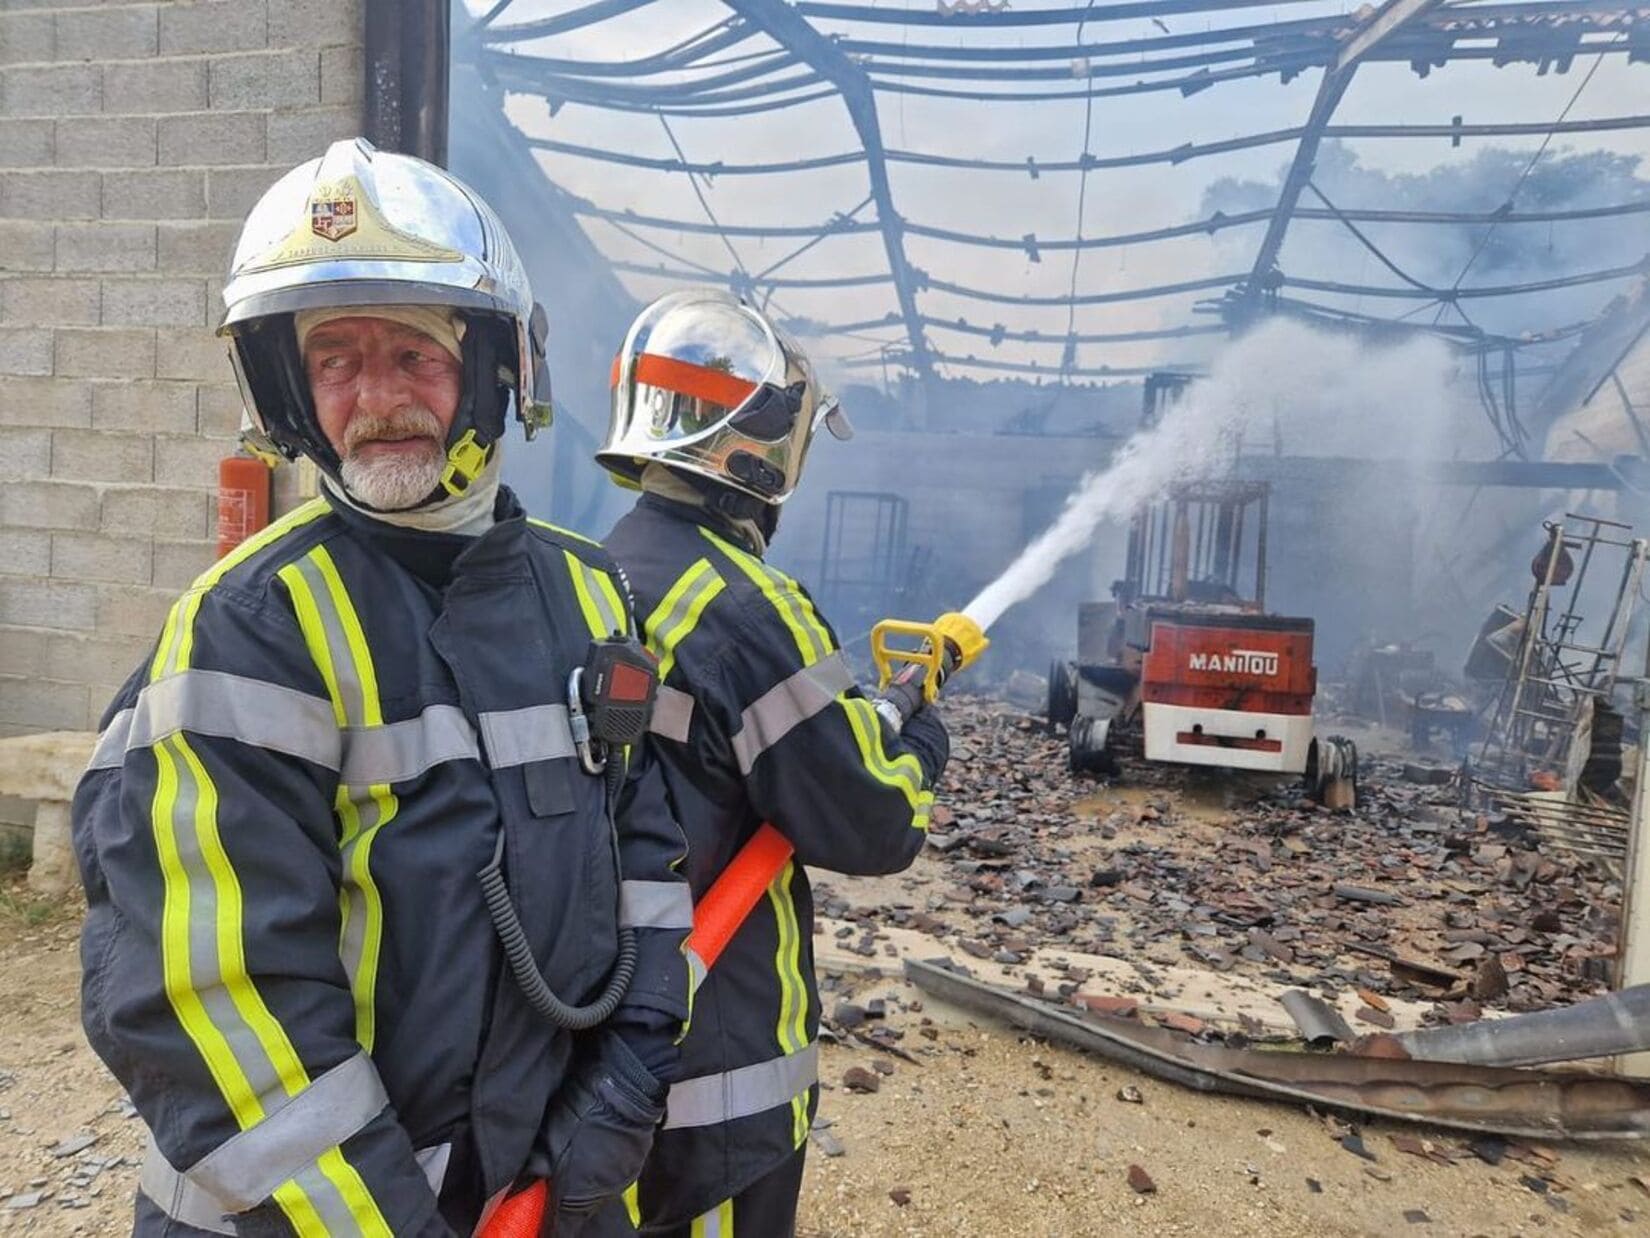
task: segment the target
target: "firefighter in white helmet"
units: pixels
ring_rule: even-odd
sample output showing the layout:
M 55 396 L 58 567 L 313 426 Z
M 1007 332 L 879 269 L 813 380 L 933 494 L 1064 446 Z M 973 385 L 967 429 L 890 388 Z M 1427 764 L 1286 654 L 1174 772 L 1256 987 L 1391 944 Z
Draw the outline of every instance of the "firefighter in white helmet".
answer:
M 635 1195 L 643 1232 L 687 1235 L 740 1233 L 774 1238 L 793 1232 L 806 1143 L 817 1099 L 818 994 L 812 952 L 813 904 L 804 865 L 851 873 L 891 873 L 907 867 L 923 845 L 935 784 L 949 755 L 946 730 L 934 709 L 921 708 L 897 734 L 856 684 L 833 632 L 801 585 L 763 560 L 782 506 L 797 487 L 814 434 L 823 427 L 845 440 L 850 426 L 798 346 L 759 313 L 723 291 L 698 288 L 666 296 L 646 308 L 632 325 L 614 364 L 611 424 L 598 458 L 620 482 L 644 492 L 605 543 L 632 583 L 647 645 L 659 656 L 664 682 L 652 725 L 676 811 L 689 841 L 688 876 L 699 898 L 765 820 L 793 844 L 795 855 L 700 985 L 664 1124 Z
M 83 1021 L 91 1043 L 128 1090 L 152 1137 L 139 1183 L 136 1234 L 466 1235 L 517 1181 L 553 1175 L 563 1234 L 634 1179 L 658 1119 L 688 1003 L 681 946 L 690 911 L 681 837 L 648 746 L 623 753 L 572 729 L 585 704 L 572 682 L 593 657 L 622 656 L 635 627 L 621 576 L 598 546 L 530 519 L 498 478 L 500 445 L 511 413 L 531 432 L 549 419 L 541 323 L 516 253 L 496 216 L 463 184 L 433 165 L 348 140 L 283 176 L 251 211 L 234 255 L 223 326 L 251 419 L 276 450 L 315 461 L 326 491 L 246 542 L 198 579 L 173 608 L 154 649 L 115 698 L 74 803 L 75 838 L 88 894 Z

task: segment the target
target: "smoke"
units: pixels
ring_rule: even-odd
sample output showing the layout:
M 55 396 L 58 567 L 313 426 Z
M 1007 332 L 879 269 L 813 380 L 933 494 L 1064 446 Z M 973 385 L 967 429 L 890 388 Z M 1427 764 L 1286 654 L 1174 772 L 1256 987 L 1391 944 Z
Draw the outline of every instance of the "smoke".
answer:
M 1087 545 L 1103 520 L 1127 518 L 1178 481 L 1223 475 L 1240 452 L 1287 443 L 1295 454 L 1412 460 L 1444 457 L 1459 435 L 1458 407 L 1449 389 L 1456 364 L 1443 344 L 1426 336 L 1386 347 L 1365 346 L 1352 336 L 1325 334 L 1289 320 L 1273 320 L 1234 344 L 1217 358 L 1207 379 L 1192 385 L 1180 402 L 1169 408 L 1155 427 L 1130 437 L 1105 470 L 1087 475 L 1052 525 L 1032 542 L 1005 571 L 964 608 L 985 629 L 1048 582 L 1061 562 Z
M 1312 181 L 1336 207 L 1488 214 L 1507 208 L 1521 212 L 1605 207 L 1646 200 L 1650 182 L 1639 174 L 1639 157 L 1603 151 L 1580 153 L 1550 149 L 1532 165 L 1537 149 L 1484 148 L 1468 159 L 1445 163 L 1421 174 L 1389 173 L 1362 165 L 1350 146 L 1333 141 L 1322 144 Z M 1361 223 L 1357 227 L 1408 276 L 1432 288 L 1506 286 L 1623 265 L 1644 256 L 1650 243 L 1644 215 L 1636 214 L 1573 221 L 1439 224 Z M 1286 275 L 1380 286 L 1400 283 L 1346 227 L 1335 221 L 1297 219 L 1292 225 L 1279 263 Z M 1464 305 L 1476 325 L 1508 335 L 1591 319 L 1620 285 L 1603 283 L 1518 296 L 1473 300 Z M 1283 172 L 1276 183 L 1230 177 L 1215 181 L 1203 192 L 1203 214 L 1267 209 L 1276 203 Z M 1216 237 L 1219 263 L 1251 260 L 1255 241 L 1249 230 L 1235 229 Z M 1384 300 L 1360 307 L 1386 317 L 1403 303 Z M 1310 188 L 1300 198 L 1301 207 L 1324 209 Z

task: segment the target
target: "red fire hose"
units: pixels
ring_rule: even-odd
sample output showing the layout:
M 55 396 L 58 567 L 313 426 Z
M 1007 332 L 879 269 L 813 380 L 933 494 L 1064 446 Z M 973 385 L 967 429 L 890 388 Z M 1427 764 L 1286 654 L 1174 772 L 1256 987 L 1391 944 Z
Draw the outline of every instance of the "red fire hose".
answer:
M 695 907 L 693 928 L 685 945 L 707 970 L 713 965 L 768 888 L 778 876 L 793 854 L 792 845 L 770 824 L 763 824 L 719 876 Z
M 989 643 L 977 621 L 955 611 L 942 616 L 931 625 L 889 620 L 879 624 L 872 632 L 872 652 L 880 673 L 881 688 L 901 714 L 899 725 L 926 701 L 931 701 L 951 674 L 974 661 Z M 793 848 L 771 824 L 762 824 L 697 904 L 686 946 L 708 972 L 793 854 Z M 549 1199 L 549 1184 L 541 1180 L 505 1200 L 479 1230 L 477 1238 L 538 1238 Z M 918 639 L 921 644 L 902 648 L 889 642 L 895 635 Z M 897 676 L 893 673 L 894 662 L 909 663 Z
M 694 925 L 685 944 L 708 972 L 792 855 L 793 848 L 773 826 L 765 823 L 754 834 L 694 908 Z M 549 1185 L 542 1179 L 503 1200 L 478 1232 L 477 1238 L 538 1238 L 549 1203 Z
M 522 1190 L 504 1199 L 477 1232 L 477 1238 L 539 1238 L 549 1198 L 548 1181 L 539 1178 Z

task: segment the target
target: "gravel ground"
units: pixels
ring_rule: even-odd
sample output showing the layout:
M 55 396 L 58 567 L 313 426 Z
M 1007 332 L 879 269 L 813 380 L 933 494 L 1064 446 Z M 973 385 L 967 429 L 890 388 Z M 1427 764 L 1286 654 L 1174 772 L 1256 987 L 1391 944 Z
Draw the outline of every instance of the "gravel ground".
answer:
M 866 1048 L 826 1048 L 821 1116 L 843 1155 L 823 1156 L 817 1131 L 809 1163 L 800 1233 L 810 1238 L 910 1235 L 1051 1236 L 1220 1233 L 1228 1238 L 1318 1238 L 1330 1235 L 1584 1235 L 1650 1233 L 1650 1186 L 1650 1152 L 1641 1145 L 1552 1148 L 1493 1167 L 1468 1154 L 1443 1165 L 1398 1150 L 1390 1136 L 1426 1138 L 1440 1148 L 1460 1149 L 1460 1137 L 1398 1123 L 1369 1123 L 1360 1132 L 1373 1163 L 1342 1149 L 1329 1123 L 1292 1106 L 1197 1094 L 1085 1055 L 978 1024 L 930 1003 L 921 1016 L 891 1016 L 909 1030 L 923 1017 L 933 1018 L 936 1040 L 905 1038 L 923 1065 L 898 1062 L 875 1094 L 852 1094 L 840 1085 L 849 1066 L 869 1067 L 881 1054 Z M 855 1001 L 912 991 L 875 981 L 855 992 Z M 1127 1183 L 1131 1165 L 1145 1170 L 1156 1191 L 1138 1195 Z M 890 1197 L 899 1187 L 910 1193 L 904 1206 Z M 1131 1086 L 1141 1102 L 1118 1099 Z
M 1557 1163 L 1507 1160 L 1495 1168 L 1469 1157 L 1444 1167 L 1398 1151 L 1388 1136 L 1409 1130 L 1375 1123 L 1362 1132 L 1375 1164 L 1343 1151 L 1323 1122 L 1291 1107 L 1193 1094 L 1089 1057 L 972 1023 L 931 1003 L 913 1012 L 914 992 L 890 981 L 849 978 L 828 1000 L 890 998 L 891 1016 L 920 1066 L 862 1047 L 827 1046 L 823 1056 L 822 1131 L 811 1154 L 800 1230 L 805 1236 L 1203 1234 L 1288 1236 L 1421 1234 L 1554 1235 L 1650 1232 L 1650 1190 L 1650 1151 L 1640 1145 L 1557 1149 Z M 78 1028 L 77 912 L 35 910 L 14 886 L 0 898 L 0 1233 L 105 1236 L 125 1232 L 142 1138 L 118 1088 L 85 1046 Z M 871 1068 L 893 1066 L 875 1094 L 849 1093 L 840 1083 L 849 1066 Z M 1157 1189 L 1138 1196 L 1126 1182 L 1130 1165 L 1141 1165 Z M 842 1156 L 827 1157 L 817 1142 L 826 1135 L 842 1146 Z M 1139 1105 L 1116 1098 L 1129 1085 L 1140 1091 Z M 901 1188 L 910 1193 L 902 1207 L 889 1196 Z M 1523 1181 L 1526 1176 L 1547 1186 L 1540 1194 Z M 97 1142 L 72 1151 L 86 1134 Z
M 1260 1016 L 1274 1005 L 1269 986 L 1306 983 L 1347 999 L 1352 981 L 1384 987 L 1403 1026 L 1431 1013 L 1436 996 L 1406 990 L 1342 957 L 1333 943 L 1355 936 L 1430 955 L 1456 943 L 1443 930 L 1479 912 L 1494 949 L 1538 906 L 1558 906 L 1573 937 L 1515 937 L 1532 964 L 1569 981 L 1608 926 L 1608 903 L 1574 877 L 1567 903 L 1543 885 L 1508 885 L 1492 872 L 1497 858 L 1404 843 L 1401 866 L 1376 863 L 1406 826 L 1387 812 L 1331 821 L 1266 804 L 1266 793 L 1217 796 L 1148 770 L 1143 783 L 1102 787 L 1065 776 L 1057 742 L 998 705 L 954 707 L 960 761 L 939 830 L 999 844 L 923 855 L 908 873 L 874 880 L 822 876 L 818 938 L 828 1011 L 881 998 L 904 1058 L 856 1043 L 824 1046 L 824 1093 L 805 1185 L 800 1232 L 807 1238 L 913 1235 L 1223 1234 L 1223 1238 L 1393 1234 L 1492 1235 L 1650 1233 L 1650 1146 L 1519 1147 L 1494 1166 L 1467 1152 L 1459 1135 L 1379 1122 L 1361 1129 L 1366 1160 L 1340 1146 L 1348 1128 L 1293 1106 L 1198 1094 L 953 1012 L 895 980 L 901 954 L 949 954 L 983 977 L 1018 987 L 1040 976 L 1051 994 L 1076 958 L 1095 992 L 1129 992 L 1214 1016 L 1231 1012 L 1198 996 L 1205 981 Z M 107 1235 L 126 1233 L 143 1133 L 120 1089 L 87 1048 L 78 1027 L 78 907 L 33 903 L 16 877 L 0 882 L 0 1234 Z M 1215 932 L 1179 932 L 1182 894 L 1195 921 L 1233 889 L 1278 900 L 1275 932 L 1293 926 L 1292 963 L 1257 951 L 1224 911 Z M 1404 890 L 1407 906 L 1373 911 L 1325 907 L 1317 876 L 1303 885 L 1289 871 L 1301 864 Z M 1063 881 L 1080 891 L 1074 902 L 1040 896 Z M 1093 872 L 1119 868 L 1119 887 L 1090 885 Z M 1397 1147 L 1425 1137 L 1434 1160 Z M 843 1082 L 850 1069 L 875 1092 L 850 1091 Z M 1223 976 L 1200 968 L 1214 950 Z

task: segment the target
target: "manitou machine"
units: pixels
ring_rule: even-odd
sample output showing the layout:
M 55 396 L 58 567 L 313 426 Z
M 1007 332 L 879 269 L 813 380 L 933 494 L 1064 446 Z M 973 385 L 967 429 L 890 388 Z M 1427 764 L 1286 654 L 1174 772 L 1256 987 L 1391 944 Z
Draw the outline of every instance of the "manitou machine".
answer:
M 1068 725 L 1072 769 L 1091 772 L 1114 771 L 1117 733 L 1137 721 L 1145 758 L 1152 761 L 1304 775 L 1313 793 L 1347 807 L 1355 789 L 1355 751 L 1349 741 L 1314 737 L 1313 619 L 1271 614 L 1265 608 L 1268 484 L 1249 481 L 1201 481 L 1178 484 L 1134 515 L 1129 528 L 1125 574 L 1112 588 L 1114 601 L 1080 606 L 1077 661 L 1055 663 L 1050 674 L 1050 721 Z

